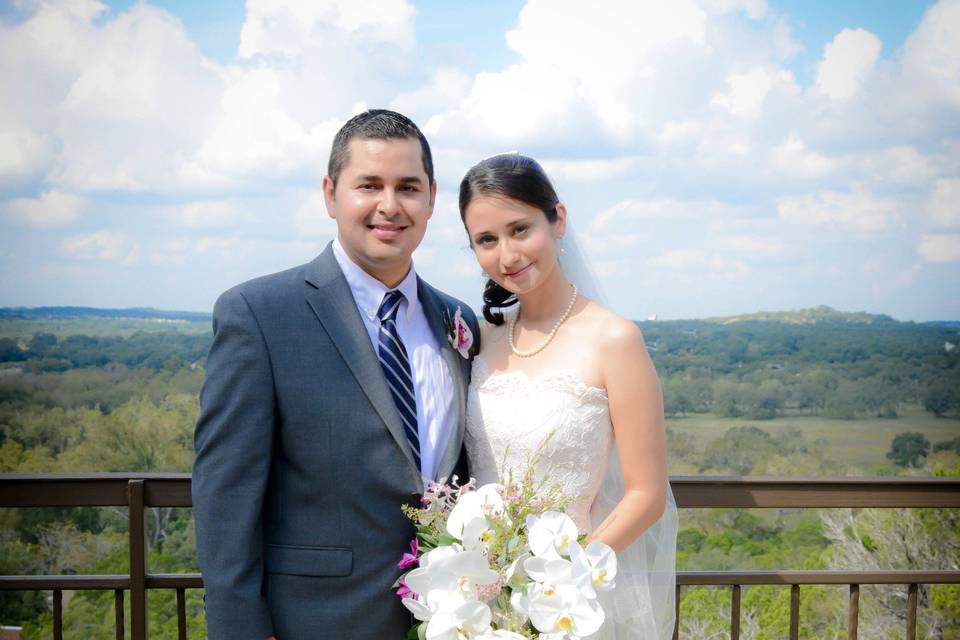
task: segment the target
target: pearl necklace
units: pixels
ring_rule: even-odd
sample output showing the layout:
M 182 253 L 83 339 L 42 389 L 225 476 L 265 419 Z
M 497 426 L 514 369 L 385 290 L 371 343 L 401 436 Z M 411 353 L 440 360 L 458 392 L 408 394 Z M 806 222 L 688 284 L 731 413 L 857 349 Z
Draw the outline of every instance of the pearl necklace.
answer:
M 511 319 L 509 326 L 508 338 L 510 347 L 513 353 L 518 356 L 524 358 L 534 356 L 544 349 L 552 340 L 555 336 L 561 325 L 567 318 L 571 312 L 577 298 L 578 292 L 576 285 L 571 284 L 573 291 L 570 301 L 565 311 L 555 324 L 547 337 L 540 345 L 529 351 L 521 351 L 515 346 L 514 337 L 515 326 L 519 316 L 519 310 Z

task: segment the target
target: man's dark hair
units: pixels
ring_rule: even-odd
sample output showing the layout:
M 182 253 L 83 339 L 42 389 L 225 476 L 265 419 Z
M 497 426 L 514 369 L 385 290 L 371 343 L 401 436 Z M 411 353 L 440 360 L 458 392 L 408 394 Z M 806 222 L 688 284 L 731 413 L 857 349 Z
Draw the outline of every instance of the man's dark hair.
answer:
M 431 150 L 424 135 L 413 121 L 397 112 L 381 109 L 370 109 L 349 119 L 338 132 L 334 138 L 329 158 L 327 174 L 336 187 L 340 172 L 348 161 L 348 148 L 350 141 L 356 138 L 363 139 L 396 139 L 413 138 L 419 140 L 421 146 L 423 166 L 430 185 L 434 182 L 434 174 Z

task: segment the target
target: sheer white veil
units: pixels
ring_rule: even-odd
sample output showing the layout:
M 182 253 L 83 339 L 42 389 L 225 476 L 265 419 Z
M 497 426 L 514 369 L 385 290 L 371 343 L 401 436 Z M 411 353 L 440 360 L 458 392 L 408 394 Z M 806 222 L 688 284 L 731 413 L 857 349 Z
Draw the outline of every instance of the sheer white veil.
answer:
M 668 482 L 665 509 L 660 518 L 626 549 L 618 554 L 618 570 L 615 589 L 605 600 L 604 609 L 612 623 L 605 624 L 597 638 L 624 640 L 669 640 L 672 636 L 675 622 L 676 542 L 678 527 L 678 514 L 673 494 Z M 581 249 L 568 217 L 560 264 L 565 276 L 586 296 L 604 305 L 604 299 L 598 283 Z M 616 444 L 610 454 L 602 486 L 591 508 L 591 522 L 594 527 L 598 526 L 616 506 L 624 495 L 624 484 Z

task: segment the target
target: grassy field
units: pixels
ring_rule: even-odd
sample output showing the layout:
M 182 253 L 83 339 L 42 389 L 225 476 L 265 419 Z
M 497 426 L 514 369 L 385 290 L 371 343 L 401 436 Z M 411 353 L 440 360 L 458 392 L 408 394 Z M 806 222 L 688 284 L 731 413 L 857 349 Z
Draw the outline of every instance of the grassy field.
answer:
M 54 334 L 60 339 L 73 335 L 85 335 L 93 337 L 120 336 L 125 338 L 137 332 L 150 332 L 175 330 L 186 334 L 197 335 L 211 332 L 211 325 L 209 320 L 199 321 L 160 319 L 120 318 L 85 318 L 79 319 L 0 319 L 0 338 L 10 338 L 23 341 L 29 340 L 35 333 L 47 333 Z
M 810 443 L 820 438 L 827 442 L 827 454 L 849 468 L 868 473 L 892 472 L 896 469 L 885 456 L 895 435 L 908 431 L 922 432 L 933 444 L 960 436 L 960 420 L 935 417 L 919 407 L 904 407 L 897 419 L 866 418 L 854 420 L 839 420 L 816 416 L 792 416 L 769 420 L 753 420 L 742 418 L 722 418 L 709 414 L 692 414 L 688 417 L 666 419 L 667 426 L 678 433 L 687 433 L 694 437 L 700 451 L 732 427 L 750 425 L 760 428 L 775 436 L 793 428 L 799 429 Z M 688 473 L 687 469 L 671 469 L 672 473 Z

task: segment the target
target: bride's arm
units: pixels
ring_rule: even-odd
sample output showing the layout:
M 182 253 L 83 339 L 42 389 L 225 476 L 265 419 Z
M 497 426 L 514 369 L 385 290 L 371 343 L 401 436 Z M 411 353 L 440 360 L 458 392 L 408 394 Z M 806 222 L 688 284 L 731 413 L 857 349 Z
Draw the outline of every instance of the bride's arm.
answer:
M 638 326 L 624 319 L 617 318 L 606 323 L 602 333 L 601 353 L 604 379 L 624 483 L 624 497 L 610 514 L 594 531 L 591 538 L 608 544 L 617 552 L 622 551 L 658 520 L 665 508 L 668 482 L 666 444 L 660 383 Z

